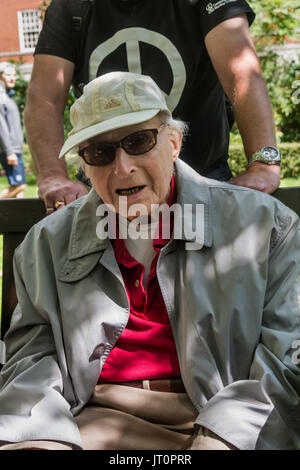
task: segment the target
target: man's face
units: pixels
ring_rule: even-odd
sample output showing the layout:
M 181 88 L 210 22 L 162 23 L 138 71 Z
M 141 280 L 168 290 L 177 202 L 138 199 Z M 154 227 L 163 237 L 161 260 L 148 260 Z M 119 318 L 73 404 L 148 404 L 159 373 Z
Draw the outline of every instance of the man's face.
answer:
M 167 202 L 170 189 L 170 183 L 173 171 L 173 165 L 179 154 L 181 145 L 182 137 L 180 132 L 165 125 L 161 127 L 157 136 L 157 144 L 149 151 L 141 155 L 130 155 L 122 148 L 117 148 L 114 161 L 104 166 L 91 166 L 84 163 L 84 169 L 94 188 L 104 203 L 113 205 L 117 213 L 126 216 L 120 209 L 120 196 L 127 197 L 127 208 L 134 204 L 142 204 L 146 207 L 147 213 L 151 214 L 151 205 Z M 130 134 L 143 129 L 150 129 L 159 128 L 161 124 L 159 118 L 155 117 L 147 122 L 108 132 L 92 139 L 88 143 L 116 142 Z M 131 219 L 135 217 L 127 217 Z
M 10 89 L 14 88 L 16 80 L 16 73 L 14 68 L 12 67 L 7 67 L 4 71 L 0 76 L 0 79 L 4 82 L 6 89 Z

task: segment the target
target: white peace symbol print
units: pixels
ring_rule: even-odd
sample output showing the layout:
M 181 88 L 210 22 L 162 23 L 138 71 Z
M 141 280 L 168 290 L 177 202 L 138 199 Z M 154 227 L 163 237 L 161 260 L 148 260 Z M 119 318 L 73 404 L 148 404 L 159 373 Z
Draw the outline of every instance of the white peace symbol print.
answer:
M 89 66 L 89 80 L 96 78 L 98 69 L 103 60 L 109 55 L 113 53 L 121 44 L 126 44 L 128 66 L 129 72 L 134 73 L 142 74 L 141 65 L 139 42 L 144 42 L 158 48 L 162 51 L 167 58 L 171 67 L 173 75 L 173 86 L 169 95 L 164 93 L 169 109 L 173 111 L 179 102 L 186 83 L 186 70 L 180 53 L 170 40 L 161 34 L 144 28 L 128 28 L 119 31 L 112 37 L 95 48 L 90 57 Z

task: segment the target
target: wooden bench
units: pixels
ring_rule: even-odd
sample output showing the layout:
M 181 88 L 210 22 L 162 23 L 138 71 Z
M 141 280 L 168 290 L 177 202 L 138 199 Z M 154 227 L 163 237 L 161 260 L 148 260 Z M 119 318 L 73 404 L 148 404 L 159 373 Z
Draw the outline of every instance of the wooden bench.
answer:
M 36 223 L 46 215 L 44 203 L 38 199 L 2 199 L 0 202 L 0 234 L 3 234 L 3 246 L 2 291 L 1 340 L 9 327 L 12 313 L 17 303 L 13 274 L 12 262 L 14 250 L 23 239 L 27 231 Z M 293 187 L 289 188 L 280 188 L 272 195 L 294 210 L 300 217 L 300 187 Z M 1 353 L 0 355 L 0 363 L 1 361 Z
M 9 327 L 11 316 L 17 302 L 13 274 L 13 265 L 12 263 L 14 250 L 21 242 L 30 228 L 36 223 L 43 218 L 46 214 L 44 203 L 40 200 L 36 198 L 26 198 L 22 199 L 0 199 L 0 234 L 3 234 L 3 251 L 2 274 L 2 296 L 1 319 L 1 340 Z

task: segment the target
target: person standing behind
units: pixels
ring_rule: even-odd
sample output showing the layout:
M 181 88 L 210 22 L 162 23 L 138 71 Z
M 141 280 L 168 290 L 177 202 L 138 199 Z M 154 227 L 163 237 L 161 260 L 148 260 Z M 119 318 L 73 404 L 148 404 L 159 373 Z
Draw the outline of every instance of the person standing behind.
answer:
M 114 71 L 127 71 L 151 76 L 165 94 L 167 102 L 175 117 L 189 123 L 189 134 L 186 139 L 182 155 L 183 160 L 202 175 L 270 193 L 278 187 L 280 182 L 280 153 L 277 149 L 271 105 L 250 34 L 249 28 L 256 15 L 245 0 L 213 2 L 177 0 L 52 0 L 46 12 L 43 28 L 36 47 L 34 65 L 24 116 L 28 140 L 34 160 L 38 177 L 39 195 L 44 201 L 48 212 L 62 207 L 85 193 L 83 186 L 68 179 L 65 164 L 57 158 L 64 141 L 64 131 L 62 118 L 69 88 L 72 82 L 76 97 L 81 94 L 84 86 L 96 77 Z M 225 103 L 225 92 L 232 104 L 235 118 L 242 137 L 245 152 L 249 165 L 245 173 L 232 179 L 228 163 L 229 127 Z M 263 149 L 276 154 L 277 160 L 273 159 L 273 166 L 264 156 Z M 48 132 L 40 132 L 44 125 Z
M 0 192 L 0 198 L 16 198 L 24 197 L 24 190 L 26 186 L 25 172 L 22 155 L 24 141 L 19 110 L 17 105 L 12 97 L 13 93 L 12 91 L 16 82 L 16 73 L 15 68 L 12 63 L 4 62 L 0 64 L 0 162 L 5 171 L 9 183 L 9 187 L 4 189 Z

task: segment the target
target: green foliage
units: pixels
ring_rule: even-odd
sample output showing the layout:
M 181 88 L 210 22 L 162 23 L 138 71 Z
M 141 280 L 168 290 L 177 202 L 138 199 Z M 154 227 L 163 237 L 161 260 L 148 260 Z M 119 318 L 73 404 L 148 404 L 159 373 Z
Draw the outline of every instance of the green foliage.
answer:
M 25 143 L 23 149 L 23 157 L 24 165 L 28 172 L 34 177 L 33 181 L 35 182 L 36 180 L 35 173 L 35 169 L 32 157 L 30 152 L 29 147 L 27 143 Z
M 280 141 L 285 142 L 300 141 L 300 100 L 297 96 L 300 89 L 300 55 L 298 63 L 294 61 L 289 61 L 269 50 L 266 54 L 261 56 L 260 60 L 263 76 L 265 80 L 272 105 L 278 137 Z
M 287 60 L 275 53 L 271 46 L 284 44 L 287 39 L 294 40 L 299 39 L 299 34 L 296 27 L 300 25 L 300 8 L 298 0 L 248 0 L 248 2 L 254 10 L 256 14 L 256 19 L 251 28 L 251 33 L 257 49 L 263 76 L 265 80 L 272 105 L 277 133 L 278 139 L 283 142 L 300 141 L 300 99 L 294 99 L 300 88 L 300 55 L 298 62 Z M 233 132 L 235 134 L 238 132 L 236 128 Z
M 65 138 L 67 138 L 67 135 L 69 131 L 70 131 L 72 127 L 70 121 L 70 108 L 74 102 L 76 98 L 74 94 L 72 89 L 70 89 L 68 95 L 65 109 L 64 114 L 64 130 Z
M 42 14 L 42 18 L 43 17 L 48 6 L 50 5 L 51 1 L 52 0 L 43 0 L 40 5 L 39 10 L 41 10 Z
M 248 0 L 249 5 L 252 7 L 256 14 L 256 19 L 251 29 L 252 34 L 258 50 L 261 50 L 264 46 L 274 44 L 283 44 L 286 40 L 286 38 L 295 39 L 297 38 L 297 33 L 296 28 L 299 27 L 299 0 Z
M 281 143 L 279 146 L 282 154 L 281 173 L 281 178 L 296 177 L 300 177 L 300 143 Z M 229 165 L 231 169 L 234 176 L 242 173 L 246 170 L 247 163 L 242 144 L 235 144 L 230 145 L 230 152 Z

